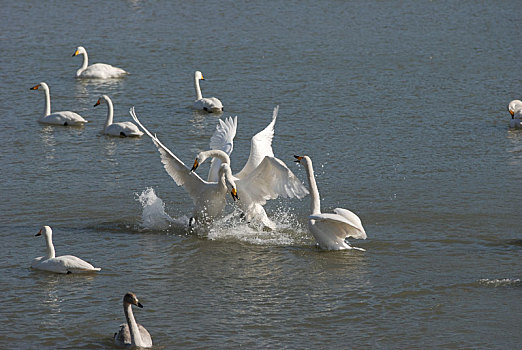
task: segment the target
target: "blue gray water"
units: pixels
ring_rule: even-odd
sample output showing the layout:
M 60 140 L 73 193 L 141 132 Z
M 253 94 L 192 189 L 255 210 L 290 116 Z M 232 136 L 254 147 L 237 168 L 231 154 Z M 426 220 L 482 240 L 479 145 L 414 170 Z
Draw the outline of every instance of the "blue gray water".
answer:
M 135 311 L 136 318 L 150 331 L 156 349 L 265 348 L 366 348 L 383 349 L 438 348 L 515 349 L 522 343 L 521 260 L 522 132 L 508 130 L 507 102 L 522 97 L 520 54 L 522 39 L 517 1 L 203 1 L 93 1 L 86 2 L 52 1 L 6 2 L 0 11 L 1 199 L 0 348 L 79 349 L 112 348 L 112 335 L 124 319 L 121 300 L 126 291 L 135 291 L 145 308 Z M 191 215 L 192 201 L 166 174 L 151 140 L 110 138 L 99 134 L 105 119 L 105 107 L 91 107 L 102 93 L 113 98 L 116 120 L 129 120 L 128 109 L 134 105 L 142 122 L 187 164 L 207 146 L 219 116 L 199 114 L 189 109 L 194 98 L 193 71 L 204 72 L 203 95 L 220 97 L 226 109 L 222 117 L 238 115 L 238 129 L 232 161 L 238 169 L 248 157 L 250 138 L 269 123 L 274 105 L 281 105 L 273 145 L 276 156 L 285 161 L 300 179 L 305 180 L 305 170 L 292 162 L 294 154 L 309 154 L 314 163 L 324 211 L 343 206 L 360 215 L 369 239 L 352 243 L 368 251 L 323 252 L 317 249 L 306 227 L 310 199 L 276 200 L 265 207 L 280 228 L 272 232 L 259 231 L 226 218 L 204 235 L 191 234 L 179 226 Z M 87 276 L 56 275 L 30 270 L 31 259 L 45 253 L 44 241 L 33 235 L 45 224 L 53 227 L 57 255 L 74 254 L 102 268 L 99 274 Z M 103 83 L 74 79 L 82 58 L 71 56 L 78 45 L 86 46 L 91 63 L 104 62 L 126 69 L 131 74 L 122 80 Z M 53 110 L 74 110 L 90 121 L 83 129 L 39 125 L 44 100 L 43 93 L 28 89 L 43 80 L 50 85 Z

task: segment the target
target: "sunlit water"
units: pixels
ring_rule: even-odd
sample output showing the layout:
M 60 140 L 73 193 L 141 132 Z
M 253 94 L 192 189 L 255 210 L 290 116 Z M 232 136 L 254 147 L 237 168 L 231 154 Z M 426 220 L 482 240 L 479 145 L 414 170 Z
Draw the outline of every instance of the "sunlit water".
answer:
M 521 260 L 522 132 L 508 130 L 507 102 L 522 97 L 520 48 L 522 41 L 516 2 L 429 1 L 151 2 L 133 1 L 45 2 L 28 1 L 5 3 L 0 12 L 1 187 L 0 218 L 2 224 L 0 349 L 112 348 L 112 336 L 124 319 L 121 300 L 126 291 L 135 291 L 145 308 L 134 311 L 137 319 L 151 332 L 156 349 L 187 348 L 373 348 L 377 349 L 444 348 L 519 349 L 521 341 Z M 316 248 L 306 224 L 311 198 L 273 200 L 265 208 L 278 227 L 271 232 L 245 223 L 231 202 L 224 217 L 204 231 L 186 227 L 192 212 L 192 200 L 167 174 L 150 139 L 109 138 L 100 134 L 106 115 L 105 107 L 92 107 L 102 93 L 112 97 L 116 121 L 130 120 L 128 109 L 134 105 L 140 120 L 188 165 L 199 151 L 206 149 L 219 117 L 238 116 L 238 131 L 232 156 L 233 169 L 238 172 L 248 157 L 250 138 L 269 123 L 274 105 L 280 105 L 273 151 L 304 181 L 304 169 L 293 162 L 293 154 L 309 154 L 313 160 L 324 211 L 343 206 L 360 215 L 369 239 L 349 242 L 367 251 L 324 252 Z M 85 276 L 49 274 L 29 269 L 31 260 L 45 253 L 44 239 L 33 236 L 45 223 L 53 227 L 57 255 L 74 254 L 102 268 L 99 274 Z M 36 122 L 43 109 L 43 93 L 28 89 L 41 81 L 49 83 L 53 110 L 74 110 L 90 121 L 82 128 L 49 127 Z M 78 44 L 87 48 L 91 63 L 109 63 L 131 72 L 126 78 L 105 82 L 74 80 L 82 58 L 71 56 Z M 190 108 L 194 98 L 193 71 L 203 71 L 202 94 L 222 99 L 226 112 L 220 116 L 195 113 Z M 204 177 L 208 165 L 197 170 Z

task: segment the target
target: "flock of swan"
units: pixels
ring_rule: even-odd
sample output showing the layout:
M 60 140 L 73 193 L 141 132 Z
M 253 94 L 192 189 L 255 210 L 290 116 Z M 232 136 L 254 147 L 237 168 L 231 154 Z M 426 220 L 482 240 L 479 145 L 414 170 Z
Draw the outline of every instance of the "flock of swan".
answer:
M 227 202 L 228 192 L 240 209 L 244 220 L 273 230 L 277 226 L 268 216 L 264 208 L 267 201 L 280 197 L 301 199 L 310 193 L 311 199 L 311 212 L 308 218 L 308 228 L 320 248 L 328 250 L 361 249 L 348 244 L 347 238 L 363 239 L 367 237 L 360 218 L 348 209 L 337 208 L 331 213 L 321 212 L 320 198 L 311 158 L 305 155 L 295 157 L 295 162 L 303 165 L 307 175 L 308 188 L 297 178 L 284 162 L 273 154 L 272 143 L 279 107 L 275 106 L 270 124 L 251 138 L 250 153 L 247 161 L 239 172 L 233 173 L 230 157 L 233 150 L 237 127 L 237 116 L 220 119 L 215 131 L 210 140 L 210 150 L 198 152 L 191 167 L 187 166 L 152 133 L 139 120 L 133 106 L 129 112 L 134 122 L 113 122 L 113 103 L 107 95 L 102 95 L 93 106 L 107 104 L 107 117 L 102 132 L 107 135 L 121 137 L 141 137 L 144 133 L 150 138 L 160 154 L 161 161 L 166 171 L 178 186 L 182 186 L 192 199 L 194 206 L 189 225 L 206 225 L 222 215 Z M 63 274 L 96 272 L 102 270 L 77 257 L 70 255 L 56 256 L 52 238 L 52 228 L 44 225 L 35 236 L 44 236 L 47 249 L 46 255 L 33 260 L 31 268 Z M 135 294 L 128 292 L 122 300 L 126 321 L 114 336 L 114 342 L 121 346 L 152 347 L 152 339 L 148 331 L 135 320 L 131 306 L 143 307 Z M 45 94 L 45 111 L 39 122 L 46 124 L 69 126 L 81 126 L 88 122 L 81 115 L 70 111 L 51 112 L 50 88 L 44 81 L 30 88 L 33 90 L 43 90 Z M 89 66 L 87 51 L 80 45 L 72 56 L 83 55 L 83 63 L 76 73 L 76 78 L 103 79 L 120 78 L 128 74 L 125 70 L 106 64 L 98 63 Z M 193 108 L 211 113 L 223 111 L 223 104 L 215 97 L 203 98 L 199 82 L 204 79 L 200 71 L 194 73 L 194 84 L 196 95 Z M 522 114 L 522 101 L 514 100 L 509 103 L 508 110 L 512 117 L 510 128 L 521 128 Z M 208 159 L 212 161 L 206 181 L 196 173 L 197 168 Z

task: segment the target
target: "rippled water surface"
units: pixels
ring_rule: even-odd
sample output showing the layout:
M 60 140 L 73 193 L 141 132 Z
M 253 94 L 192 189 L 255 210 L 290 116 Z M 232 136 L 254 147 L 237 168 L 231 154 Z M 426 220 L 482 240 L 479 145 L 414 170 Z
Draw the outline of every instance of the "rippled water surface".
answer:
M 8 2 L 0 10 L 1 192 L 0 211 L 2 248 L 0 282 L 0 348 L 99 349 L 113 347 L 112 336 L 124 318 L 121 302 L 124 292 L 135 291 L 145 308 L 134 311 L 137 319 L 150 331 L 156 349 L 271 348 L 373 348 L 377 349 L 448 348 L 514 349 L 521 346 L 522 284 L 521 280 L 522 132 L 508 130 L 507 102 L 522 97 L 518 1 L 277 1 L 265 2 L 93 1 L 86 2 L 50 1 Z M 166 175 L 151 139 L 110 138 L 100 134 L 106 115 L 105 107 L 92 107 L 102 93 L 113 98 L 116 120 L 129 120 L 128 109 L 134 105 L 142 122 L 188 165 L 199 151 L 206 150 L 218 118 L 238 115 L 238 130 L 231 162 L 237 171 L 248 157 L 251 137 L 268 124 L 275 104 L 280 106 L 273 149 L 304 182 L 305 170 L 293 162 L 293 154 L 308 154 L 313 160 L 324 211 L 343 206 L 359 214 L 369 239 L 352 243 L 367 251 L 324 252 L 316 248 L 306 226 L 310 198 L 273 200 L 265 208 L 278 227 L 275 231 L 260 230 L 238 221 L 234 206 L 227 206 L 227 215 L 206 232 L 192 233 L 185 228 L 192 211 L 192 199 Z M 45 224 L 52 226 L 57 255 L 74 254 L 102 268 L 100 273 L 88 276 L 58 275 L 30 270 L 30 260 L 45 253 L 44 239 L 33 235 Z M 82 58 L 71 56 L 78 44 L 87 48 L 91 63 L 104 62 L 126 69 L 131 75 L 113 82 L 81 81 L 73 78 Z M 43 80 L 50 85 L 53 110 L 74 110 L 90 121 L 82 128 L 45 126 L 37 122 L 44 105 L 43 93 L 28 89 Z M 203 71 L 202 94 L 221 98 L 226 110 L 220 117 L 191 111 L 194 98 L 193 71 Z M 197 169 L 204 175 L 209 165 Z

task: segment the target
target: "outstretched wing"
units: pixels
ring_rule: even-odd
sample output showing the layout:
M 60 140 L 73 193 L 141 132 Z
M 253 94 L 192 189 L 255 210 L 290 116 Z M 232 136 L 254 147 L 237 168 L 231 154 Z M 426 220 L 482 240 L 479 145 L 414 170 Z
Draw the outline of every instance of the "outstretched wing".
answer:
M 366 234 L 359 217 L 349 210 L 341 208 L 334 209 L 335 214 L 329 213 L 314 214 L 309 216 L 310 219 L 316 220 L 316 225 L 323 228 L 323 230 L 333 232 L 338 237 L 343 239 L 348 237 L 352 237 L 356 239 L 366 239 Z
M 219 119 L 219 123 L 216 127 L 216 129 L 210 140 L 210 149 L 215 150 L 222 150 L 230 156 L 233 150 L 233 141 L 235 137 L 237 128 L 237 116 L 233 117 L 235 118 L 229 117 L 224 120 Z M 211 164 L 207 181 L 218 182 L 218 177 L 219 168 L 221 164 L 221 160 L 213 157 Z
M 166 171 L 172 178 L 178 186 L 183 186 L 192 198 L 201 190 L 202 186 L 205 182 L 194 172 L 191 172 L 189 168 L 166 147 L 160 142 L 160 140 L 141 124 L 135 113 L 134 106 L 129 111 L 129 112 L 133 119 L 144 131 L 152 140 L 160 153 L 162 162 Z
M 274 135 L 274 129 L 276 120 L 278 114 L 279 106 L 276 106 L 273 111 L 272 121 L 270 123 L 266 128 L 256 134 L 251 140 L 251 145 L 250 154 L 246 164 L 240 172 L 235 176 L 239 178 L 243 178 L 247 176 L 263 161 L 265 157 L 275 157 L 272 148 L 272 142 Z
M 247 177 L 239 179 L 236 183 L 238 187 L 239 194 L 243 193 L 243 197 L 247 197 L 251 202 L 263 205 L 270 199 L 276 199 L 278 196 L 294 198 L 294 197 L 301 198 L 308 194 L 308 190 L 286 165 L 278 158 L 266 156 L 255 170 L 250 173 Z

